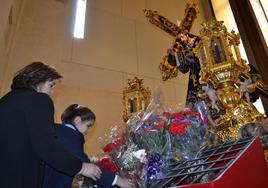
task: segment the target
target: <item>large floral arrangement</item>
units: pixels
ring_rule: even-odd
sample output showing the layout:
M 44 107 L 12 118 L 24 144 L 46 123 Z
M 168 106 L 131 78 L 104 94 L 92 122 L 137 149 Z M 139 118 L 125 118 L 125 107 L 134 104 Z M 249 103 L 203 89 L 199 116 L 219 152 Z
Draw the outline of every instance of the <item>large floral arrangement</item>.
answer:
M 163 177 L 170 167 L 170 164 L 179 163 L 185 160 L 190 159 L 195 157 L 201 147 L 205 145 L 206 141 L 207 117 L 205 108 L 200 108 L 201 103 L 197 103 L 198 106 L 191 109 L 189 108 L 184 108 L 178 111 L 173 111 L 163 103 L 162 99 L 158 97 L 153 99 L 145 112 L 140 112 L 130 119 L 127 123 L 125 132 L 120 136 L 116 136 L 102 149 L 109 158 L 105 160 L 110 162 L 105 166 L 110 166 L 111 169 L 111 163 L 117 167 L 113 169 L 121 175 L 132 179 L 137 183 L 137 187 L 150 187 L 154 181 Z

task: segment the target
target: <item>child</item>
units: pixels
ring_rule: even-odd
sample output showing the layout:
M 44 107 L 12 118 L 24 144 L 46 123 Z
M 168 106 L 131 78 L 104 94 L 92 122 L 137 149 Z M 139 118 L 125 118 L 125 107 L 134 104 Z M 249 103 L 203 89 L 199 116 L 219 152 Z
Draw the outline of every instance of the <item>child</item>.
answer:
M 93 112 L 88 108 L 81 106 L 77 104 L 72 104 L 62 113 L 61 118 L 63 125 L 56 125 L 56 135 L 59 142 L 63 145 L 66 150 L 70 152 L 75 156 L 79 158 L 85 162 L 90 162 L 89 158 L 84 152 L 83 146 L 84 144 L 84 137 L 88 132 L 89 128 L 92 127 L 95 121 L 95 116 Z M 43 188 L 70 188 L 72 183 L 73 177 L 61 172 L 54 169 L 47 165 L 46 168 Z M 123 188 L 131 188 L 135 186 L 130 181 L 119 176 L 111 173 L 105 169 L 101 169 L 101 177 L 95 182 L 99 185 L 105 188 L 111 187 L 113 185 L 117 185 Z

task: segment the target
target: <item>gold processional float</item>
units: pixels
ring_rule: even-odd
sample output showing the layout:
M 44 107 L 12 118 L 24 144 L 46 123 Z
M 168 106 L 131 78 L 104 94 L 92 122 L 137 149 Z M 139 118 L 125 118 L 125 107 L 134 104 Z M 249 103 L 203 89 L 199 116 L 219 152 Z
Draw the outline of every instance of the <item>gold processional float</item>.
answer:
M 224 22 L 213 19 L 210 21 L 202 24 L 202 28 L 200 31 L 199 41 L 196 45 L 187 45 L 187 48 L 192 48 L 192 49 L 199 60 L 200 66 L 199 78 L 198 82 L 203 87 L 209 88 L 206 93 L 209 97 L 211 103 L 217 108 L 224 111 L 224 114 L 217 119 L 214 129 L 221 141 L 232 140 L 237 139 L 240 128 L 244 125 L 261 122 L 264 118 L 262 114 L 257 111 L 254 105 L 250 102 L 248 94 L 255 91 L 257 89 L 268 96 L 268 88 L 261 80 L 253 78 L 250 74 L 250 68 L 242 58 L 238 47 L 240 38 L 239 34 L 235 34 L 234 31 L 229 33 L 223 23 Z M 156 11 L 148 10 L 144 10 L 145 15 L 149 20 L 150 22 L 174 37 L 185 41 L 186 40 L 180 37 L 187 37 L 195 18 L 199 12 L 196 4 L 192 3 L 186 4 L 185 14 L 179 26 L 178 26 L 167 19 Z M 165 56 L 159 66 L 164 81 L 172 77 L 176 77 L 178 73 L 177 66 L 171 65 L 167 60 L 167 56 Z M 186 48 L 175 41 L 172 48 L 176 55 L 184 51 Z M 194 38 L 188 38 L 187 42 L 190 44 Z

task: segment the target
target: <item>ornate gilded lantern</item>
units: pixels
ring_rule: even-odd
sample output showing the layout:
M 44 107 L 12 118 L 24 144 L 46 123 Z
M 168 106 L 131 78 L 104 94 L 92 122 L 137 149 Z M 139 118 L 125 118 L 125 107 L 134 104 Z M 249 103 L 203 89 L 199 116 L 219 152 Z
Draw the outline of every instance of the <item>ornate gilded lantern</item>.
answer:
M 128 79 L 128 86 L 124 88 L 123 93 L 123 103 L 124 107 L 123 116 L 123 120 L 126 122 L 131 116 L 134 113 L 141 110 L 145 110 L 147 107 L 150 101 L 151 93 L 148 87 L 146 88 L 143 87 L 143 79 L 140 79 L 136 77 L 133 78 L 135 79 Z
M 244 95 L 246 95 L 246 89 L 242 89 L 243 84 L 247 88 L 245 85 L 245 80 L 239 79 L 244 75 L 248 75 L 250 69 L 249 68 L 241 57 L 238 47 L 240 36 L 233 31 L 229 33 L 223 23 L 223 21 L 218 21 L 214 19 L 206 23 L 202 24 L 202 28 L 200 31 L 200 41 L 196 47 L 195 52 L 199 59 L 201 68 L 200 75 L 200 83 L 205 84 L 214 89 L 217 97 L 217 104 L 220 108 L 225 110 L 225 114 L 221 116 L 216 127 L 216 132 L 222 141 L 229 140 L 233 140 L 237 138 L 237 134 L 242 125 L 256 122 L 262 120 L 262 115 L 256 109 L 252 103 L 245 99 Z

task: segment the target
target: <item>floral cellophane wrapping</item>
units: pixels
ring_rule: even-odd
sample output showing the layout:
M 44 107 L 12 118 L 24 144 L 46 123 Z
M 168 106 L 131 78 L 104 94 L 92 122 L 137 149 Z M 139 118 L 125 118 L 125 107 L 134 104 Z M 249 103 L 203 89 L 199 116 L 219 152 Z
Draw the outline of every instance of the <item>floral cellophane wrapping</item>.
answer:
M 135 182 L 137 187 L 150 187 L 154 181 L 165 177 L 166 172 L 167 172 L 172 164 L 181 162 L 185 160 L 194 158 L 198 152 L 200 148 L 206 145 L 207 141 L 206 137 L 207 133 L 207 110 L 205 105 L 203 102 L 199 102 L 192 108 L 188 108 L 184 106 L 178 110 L 172 110 L 165 102 L 161 93 L 157 93 L 153 98 L 145 111 L 140 111 L 128 120 L 126 124 L 126 129 L 122 135 L 111 136 L 115 133 L 110 134 L 111 139 L 110 142 L 103 149 L 106 155 L 110 158 L 110 162 L 117 166 L 118 170 L 116 173 L 126 178 L 130 178 Z

